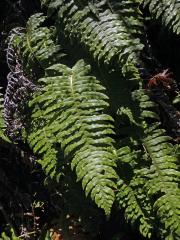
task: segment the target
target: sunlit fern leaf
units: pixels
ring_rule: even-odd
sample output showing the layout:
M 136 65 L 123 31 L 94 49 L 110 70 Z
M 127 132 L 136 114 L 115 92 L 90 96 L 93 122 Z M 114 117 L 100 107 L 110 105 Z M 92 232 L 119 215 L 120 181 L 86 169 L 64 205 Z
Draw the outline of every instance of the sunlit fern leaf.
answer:
M 22 57 L 24 66 L 26 70 L 27 71 L 32 74 L 32 69 L 38 68 L 38 66 L 41 71 L 43 70 L 54 63 L 59 59 L 65 55 L 61 51 L 60 53 L 61 47 L 57 44 L 55 44 L 55 29 L 51 27 L 43 27 L 42 25 L 44 22 L 46 18 L 42 13 L 39 13 L 32 15 L 29 19 L 27 23 L 26 32 L 22 33 L 14 39 L 14 46 L 19 49 L 20 49 L 20 53 Z
M 178 34 L 180 33 L 180 7 L 179 0 L 160 0 L 162 1 L 156 0 L 144 0 L 144 6 L 146 6 L 148 5 L 150 12 L 156 19 L 160 18 L 162 22 L 162 24 L 166 26 L 174 32 Z
M 51 165 L 56 161 L 60 161 L 53 149 L 57 149 L 55 142 L 59 143 L 67 159 L 71 160 L 72 168 L 76 170 L 77 180 L 82 180 L 83 189 L 85 190 L 86 195 L 90 194 L 92 198 L 99 207 L 103 208 L 108 216 L 114 200 L 114 189 L 117 187 L 114 181 L 117 177 L 116 173 L 114 169 L 116 167 L 115 160 L 115 156 L 112 150 L 114 140 L 110 137 L 114 133 L 112 124 L 113 120 L 110 116 L 104 113 L 105 109 L 108 107 L 107 96 L 103 93 L 105 89 L 101 86 L 99 81 L 94 77 L 89 75 L 90 67 L 81 60 L 79 60 L 72 69 L 62 64 L 55 64 L 47 69 L 47 77 L 39 79 L 39 82 L 43 87 L 41 94 L 36 94 L 30 104 L 33 109 L 32 120 L 35 128 L 30 127 L 31 134 L 28 136 L 28 140 L 35 152 L 43 156 L 41 163 L 45 170 L 53 169 Z
M 174 239 L 176 239 L 175 235 L 176 236 L 180 237 L 180 227 L 179 229 L 180 221 L 180 210 L 178 202 L 180 202 L 180 192 L 179 188 L 180 178 L 180 174 L 177 157 L 173 151 L 173 146 L 169 143 L 170 137 L 166 136 L 163 130 L 159 129 L 157 124 L 146 130 L 147 137 L 144 138 L 143 144 L 150 157 L 152 161 L 152 164 L 148 172 L 146 172 L 146 179 L 149 179 L 146 184 L 146 188 L 148 192 L 148 194 L 152 199 L 156 199 L 154 205 L 154 209 L 156 212 L 158 217 L 163 225 L 165 226 L 166 234 L 165 233 L 166 238 L 164 239 L 169 239 L 170 235 L 168 234 L 173 233 Z
M 58 181 L 60 174 L 58 171 L 58 164 L 57 159 L 59 158 L 58 151 L 56 146 L 57 140 L 53 133 L 52 133 L 51 129 L 49 125 L 51 119 L 48 119 L 44 113 L 44 112 L 41 106 L 41 102 L 40 99 L 44 99 L 40 97 L 42 93 L 40 91 L 35 93 L 34 94 L 34 99 L 28 103 L 31 111 L 31 115 L 27 121 L 26 126 L 27 126 L 26 130 L 24 134 L 24 138 L 27 139 L 28 142 L 30 146 L 33 150 L 33 152 L 39 156 L 39 160 L 37 160 L 41 165 L 47 176 L 49 176 L 54 179 Z
M 122 21 L 124 25 L 128 29 L 128 33 L 132 35 L 133 41 L 138 40 L 138 38 L 144 34 L 144 27 L 142 13 L 141 13 L 139 8 L 140 4 L 139 0 L 133 0 L 135 1 L 129 0 L 109 0 L 111 7 L 114 12 L 118 14 L 120 21 Z
M 70 38 L 75 42 L 77 41 L 83 45 L 93 56 L 97 61 L 103 62 L 108 64 L 117 62 L 117 65 L 121 64 L 122 65 L 132 62 L 135 63 L 137 59 L 137 53 L 141 51 L 143 47 L 141 43 L 139 38 L 132 38 L 131 33 L 130 27 L 125 24 L 123 17 L 121 19 L 117 13 L 112 13 L 111 4 L 111 0 L 107 5 L 98 8 L 98 18 L 95 18 L 94 15 L 88 6 L 88 2 L 84 5 L 83 9 L 75 0 L 69 0 L 67 1 L 63 0 L 61 1 L 52 1 L 48 6 L 48 11 L 50 16 L 53 12 L 58 12 L 58 22 L 60 29 L 63 29 L 66 36 Z M 137 29 L 138 22 L 134 18 L 135 24 Z M 129 7 L 124 1 L 124 8 Z M 138 14 L 136 10 L 134 14 Z M 124 9 L 124 15 L 126 12 Z M 128 10 L 127 12 L 128 16 L 129 16 Z M 140 28 L 143 26 L 140 24 Z

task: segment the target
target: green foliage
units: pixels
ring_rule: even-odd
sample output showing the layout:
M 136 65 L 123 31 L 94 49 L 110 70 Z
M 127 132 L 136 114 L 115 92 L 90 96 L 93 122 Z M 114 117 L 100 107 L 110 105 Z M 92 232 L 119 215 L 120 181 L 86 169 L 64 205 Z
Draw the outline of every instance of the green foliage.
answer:
M 165 135 L 165 130 L 162 130 L 157 122 L 159 118 L 155 110 L 157 105 L 150 100 L 150 98 L 142 88 L 133 92 L 132 96 L 138 110 L 139 118 L 139 122 L 137 122 L 137 113 L 132 118 L 132 111 L 125 109 L 123 112 L 128 118 L 131 124 L 133 124 L 140 129 L 133 134 L 134 129 L 131 127 L 131 135 L 133 139 L 130 139 L 129 144 L 133 148 L 137 149 L 138 145 L 143 150 L 136 152 L 132 152 L 129 147 L 122 147 L 117 151 L 118 157 L 119 174 L 121 178 L 118 183 L 118 187 L 117 200 L 119 204 L 125 211 L 125 216 L 134 226 L 135 222 L 139 227 L 140 232 L 146 237 L 151 237 L 156 230 L 153 222 L 160 222 L 158 229 L 158 234 L 161 235 L 162 239 L 171 239 L 170 237 L 175 237 L 172 239 L 178 239 L 179 235 L 179 209 L 178 204 L 180 191 L 178 187 L 179 181 L 179 170 L 177 158 L 177 155 L 173 152 L 174 148 L 169 142 L 171 138 Z M 154 123 L 152 127 L 149 123 L 149 119 Z M 123 172 L 127 172 L 125 176 L 123 176 Z
M 162 24 L 166 26 L 174 32 L 178 34 L 180 33 L 180 10 L 179 1 L 177 0 L 160 0 L 162 1 L 154 0 L 144 0 L 143 2 L 145 7 L 146 6 L 148 5 L 150 12 L 154 17 L 158 19 L 160 18 L 162 22 Z
M 0 92 L 0 138 L 4 140 L 5 141 L 9 141 L 9 140 L 5 135 L 5 131 L 4 133 L 5 129 L 5 123 L 4 118 L 3 114 L 4 116 L 4 110 L 3 103 L 4 101 L 3 96 Z M 1 91 L 1 87 L 0 89 Z
M 95 4 L 93 8 L 97 9 L 98 14 L 97 18 L 88 6 L 88 1 L 82 6 L 78 1 L 73 0 L 69 1 L 51 1 L 48 5 L 48 13 L 50 17 L 54 12 L 58 11 L 57 21 L 59 30 L 64 31 L 64 34 L 74 42 L 81 43 L 94 58 L 99 62 L 109 64 L 109 63 L 117 65 L 122 64 L 125 73 L 127 68 L 133 68 L 132 64 L 137 62 L 138 52 L 143 49 L 143 45 L 138 37 L 137 33 L 141 32 L 142 28 L 142 23 L 136 19 L 140 19 L 140 12 L 137 11 L 137 4 L 132 1 L 108 1 L 109 3 L 105 8 L 103 4 L 98 8 Z M 127 21 L 130 13 L 132 13 L 132 17 Z M 137 32 L 135 33 L 130 29 L 135 28 Z M 129 6 L 132 9 L 129 11 Z
M 17 35 L 16 36 L 13 41 L 13 44 L 15 48 L 21 48 L 21 56 L 23 61 L 23 65 L 26 70 L 26 71 L 30 76 L 34 74 L 36 74 L 31 70 L 36 68 L 36 72 L 41 72 L 44 74 L 45 67 L 46 68 L 54 63 L 59 59 L 65 55 L 60 51 L 61 49 L 59 45 L 55 43 L 55 29 L 52 27 L 43 27 L 42 25 L 46 19 L 46 18 L 42 13 L 38 13 L 29 18 L 26 28 L 28 30 L 25 32 L 21 32 L 21 34 Z
M 150 198 L 152 199 L 156 199 L 153 206 L 154 210 L 156 213 L 162 224 L 161 228 L 165 233 L 165 239 L 172 239 L 172 235 L 176 239 L 178 239 L 180 232 L 180 228 L 179 224 L 180 218 L 179 212 L 180 192 L 179 185 L 180 177 L 177 156 L 173 152 L 173 146 L 169 143 L 170 137 L 165 135 L 164 131 L 161 129 L 159 129 L 157 125 L 148 128 L 145 132 L 146 136 L 143 141 L 143 145 L 146 150 L 151 158 L 152 164 L 148 170 L 149 171 L 145 170 L 144 174 L 146 179 L 145 187 Z
M 174 147 L 171 143 L 172 140 L 161 127 L 161 117 L 158 106 L 151 98 L 152 90 L 144 89 L 143 76 L 144 65 L 141 56 L 146 45 L 141 43 L 146 42 L 142 17 L 139 7 L 140 1 L 125 0 L 121 1 L 109 0 L 110 1 L 49 0 L 41 2 L 43 6 L 47 6 L 49 17 L 56 19 L 56 27 L 46 27 L 45 17 L 41 14 L 32 15 L 28 21 L 26 31 L 16 36 L 13 44 L 20 54 L 24 70 L 39 85 L 25 105 L 27 110 L 23 139 L 33 151 L 47 176 L 58 182 L 67 174 L 69 179 L 63 182 L 64 186 L 74 186 L 68 182 L 73 182 L 73 170 L 76 174 L 78 182 L 80 180 L 86 196 L 90 196 L 93 201 L 109 215 L 114 205 L 124 211 L 125 219 L 134 226 L 139 228 L 140 233 L 147 238 L 151 238 L 155 235 L 167 240 L 179 238 L 179 209 L 178 205 L 180 194 L 178 186 L 179 180 L 179 171 L 177 157 L 178 146 Z M 107 76 L 101 81 L 101 71 L 106 67 L 111 70 L 107 75 L 113 72 L 117 73 L 118 77 L 117 87 L 118 97 L 115 116 L 116 123 L 111 116 L 112 102 L 107 95 L 113 95 L 108 88 L 103 86 Z M 78 60 L 78 56 L 73 56 L 70 62 L 65 65 L 61 45 L 67 46 L 66 52 L 70 51 L 71 56 L 74 48 L 83 46 L 82 55 L 90 54 L 92 58 L 93 72 L 85 59 Z M 69 43 L 64 43 L 64 38 Z
M 112 149 L 113 140 L 109 135 L 113 133 L 111 122 L 113 121 L 111 117 L 103 113 L 108 106 L 107 100 L 107 96 L 103 93 L 104 89 L 96 78 L 89 75 L 89 66 L 82 61 L 78 61 L 72 69 L 62 64 L 57 64 L 52 66 L 47 69 L 47 77 L 39 79 L 39 82 L 43 87 L 41 94 L 37 94 L 30 103 L 30 107 L 32 107 L 33 111 L 31 118 L 30 133 L 28 133 L 28 142 L 35 152 L 39 154 L 43 154 L 43 160 L 40 161 L 47 174 L 49 174 L 53 177 L 54 173 L 52 170 L 56 165 L 56 161 L 60 161 L 57 156 L 56 146 L 58 142 L 66 157 L 72 159 L 71 167 L 76 169 L 77 176 L 77 180 L 82 180 L 82 185 L 86 195 L 91 194 L 92 199 L 97 203 L 97 205 L 105 210 L 106 214 L 110 214 L 110 209 L 114 200 L 114 194 L 113 189 L 117 188 L 113 180 L 117 177 L 113 168 L 116 166 Z
M 1 235 L 0 240 L 20 240 L 20 238 L 18 238 L 15 234 L 13 229 L 11 229 L 11 236 L 10 237 L 5 234 L 7 233 L 3 232 Z

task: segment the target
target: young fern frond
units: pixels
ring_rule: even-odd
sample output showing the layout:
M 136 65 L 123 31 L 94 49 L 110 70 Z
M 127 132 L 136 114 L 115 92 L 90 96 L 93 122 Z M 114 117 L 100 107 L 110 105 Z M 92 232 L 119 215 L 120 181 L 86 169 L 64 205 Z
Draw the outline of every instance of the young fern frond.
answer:
M 162 1 L 156 0 L 143 0 L 144 6 L 148 6 L 151 14 L 156 18 L 158 19 L 160 18 L 162 22 L 162 24 L 166 26 L 174 32 L 178 34 L 180 33 L 180 8 L 179 1 L 177 0 L 160 0 Z
M 47 77 L 42 78 L 38 81 L 43 87 L 41 95 L 36 94 L 30 104 L 33 109 L 33 113 L 31 119 L 34 128 L 30 127 L 27 139 L 33 150 L 44 159 L 40 162 L 47 173 L 52 167 L 52 160 L 49 155 L 54 153 L 58 147 L 62 149 L 66 158 L 70 160 L 72 168 L 76 170 L 77 180 L 82 180 L 82 185 L 86 195 L 90 194 L 92 198 L 100 208 L 104 209 L 106 214 L 109 215 L 114 199 L 114 190 L 116 187 L 114 180 L 118 178 L 114 169 L 116 167 L 115 160 L 115 156 L 113 152 L 113 144 L 114 140 L 110 137 L 114 133 L 112 124 L 113 120 L 109 115 L 105 114 L 105 110 L 108 106 L 107 100 L 107 96 L 103 93 L 105 89 L 100 84 L 98 80 L 94 77 L 89 75 L 90 66 L 79 60 L 72 69 L 62 64 L 55 64 L 47 69 Z M 54 154 L 53 161 L 60 161 Z

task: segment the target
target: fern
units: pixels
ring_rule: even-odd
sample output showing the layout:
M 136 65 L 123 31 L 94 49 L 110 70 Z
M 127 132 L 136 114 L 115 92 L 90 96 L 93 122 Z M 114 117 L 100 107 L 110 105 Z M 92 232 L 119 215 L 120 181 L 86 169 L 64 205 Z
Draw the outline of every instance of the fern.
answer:
M 36 77 L 37 78 L 40 74 L 40 73 L 44 74 L 44 72 L 45 68 L 46 68 L 54 63 L 59 59 L 65 55 L 60 51 L 61 49 L 60 45 L 54 43 L 55 41 L 55 29 L 52 27 L 44 27 L 42 26 L 46 19 L 46 18 L 42 13 L 38 13 L 33 15 L 32 15 L 27 22 L 26 31 L 22 32 L 14 38 L 13 43 L 15 48 L 19 48 L 21 49 L 20 53 L 23 60 L 23 65 L 27 72 L 31 77 Z M 36 75 L 38 74 L 38 76 L 35 76 L 35 73 L 32 72 L 32 69 L 36 69 Z
M 117 151 L 118 159 L 117 163 L 120 169 L 119 174 L 122 178 L 117 182 L 118 190 L 116 198 L 120 208 L 124 210 L 125 217 L 128 222 L 131 222 L 132 225 L 138 225 L 140 233 L 145 237 L 151 238 L 153 233 L 154 228 L 153 223 L 155 219 L 153 213 L 151 204 L 149 199 L 145 192 L 142 191 L 142 187 L 144 186 L 144 181 L 140 178 L 138 174 L 136 174 L 136 169 L 135 165 L 137 165 L 136 154 L 132 152 L 129 147 L 122 147 Z M 132 171 L 135 174 L 126 174 Z M 127 165 L 131 165 L 131 171 L 129 171 L 130 166 Z M 125 174 L 122 173 L 125 172 Z
M 161 233 L 165 239 L 178 239 L 179 235 L 179 226 L 178 224 L 180 220 L 179 208 L 177 203 L 180 195 L 179 187 L 179 169 L 178 165 L 177 158 L 173 151 L 173 146 L 168 142 L 172 139 L 165 134 L 165 130 L 161 129 L 157 120 L 156 114 L 153 109 L 154 107 L 151 103 L 149 98 L 143 90 L 139 90 L 134 93 L 134 97 L 140 99 L 140 108 L 142 112 L 142 117 L 144 132 L 144 137 L 141 138 L 142 144 L 145 151 L 146 159 L 147 163 L 145 168 L 140 169 L 135 171 L 137 174 L 136 179 L 140 178 L 142 182 L 144 182 L 143 190 L 146 194 L 153 204 L 153 210 L 160 221 L 162 225 L 158 228 L 163 231 Z M 150 117 L 156 121 L 152 126 L 146 121 Z M 144 109 L 146 114 L 144 114 Z
M 180 10 L 179 1 L 177 0 L 160 0 L 162 1 L 154 0 L 144 0 L 143 2 L 145 7 L 146 6 L 148 5 L 150 12 L 154 17 L 158 19 L 160 18 L 162 22 L 162 24 L 166 26 L 174 32 L 178 34 L 180 33 Z
M 5 141 L 9 141 L 9 140 L 5 134 L 5 127 L 4 112 L 4 107 L 3 105 L 4 101 L 3 96 L 0 92 L 0 138 L 1 138 Z M 1 90 L 1 86 L 0 88 Z
M 13 46 L 22 59 L 22 69 L 23 76 L 30 76 L 38 85 L 31 94 L 31 99 L 28 103 L 24 127 L 23 139 L 27 142 L 38 158 L 47 176 L 59 180 L 60 175 L 64 174 L 63 169 L 70 167 L 76 172 L 77 180 L 81 182 L 86 195 L 90 195 L 92 200 L 109 215 L 115 199 L 120 209 L 124 210 L 125 218 L 133 225 L 138 226 L 141 233 L 144 237 L 151 238 L 157 231 L 156 223 L 162 239 L 178 239 L 179 235 L 178 225 L 179 221 L 179 210 L 177 202 L 179 198 L 179 191 L 178 187 L 179 175 L 177 158 L 173 152 L 175 148 L 169 143 L 170 139 L 161 128 L 159 115 L 156 104 L 151 101 L 147 91 L 142 89 L 142 69 L 141 54 L 144 47 L 142 40 L 144 36 L 144 29 L 139 8 L 140 1 L 118 1 L 112 0 L 108 1 L 62 0 L 41 0 L 42 4 L 47 6 L 49 16 L 55 17 L 57 22 L 57 29 L 44 27 L 46 18 L 41 14 L 36 14 L 29 19 L 27 26 L 27 32 L 23 31 L 14 38 Z M 109 99 L 105 94 L 105 89 L 95 77 L 90 75 L 90 67 L 82 59 L 73 64 L 75 56 L 71 62 L 71 67 L 62 63 L 63 54 L 59 44 L 63 38 L 72 40 L 69 49 L 79 43 L 98 63 L 107 64 L 118 76 L 118 97 L 117 126 L 117 142 L 114 141 L 113 119 L 107 113 Z M 118 146 L 119 150 L 115 149 L 114 145 Z
M 138 53 L 143 47 L 138 37 L 134 38 L 130 37 L 132 33 L 129 27 L 125 21 L 124 15 L 121 16 L 121 10 L 116 13 L 116 9 L 123 7 L 123 13 L 126 13 L 126 7 L 127 9 L 127 16 L 128 14 L 129 5 L 124 1 L 117 6 L 114 0 L 111 7 L 111 0 L 108 5 L 98 7 L 94 4 L 94 8 L 97 8 L 98 12 L 98 18 L 94 16 L 94 15 L 89 7 L 88 0 L 82 7 L 77 1 L 73 0 L 68 1 L 51 1 L 48 7 L 48 11 L 49 15 L 53 14 L 56 10 L 58 13 L 58 24 L 59 28 L 65 31 L 65 35 L 70 38 L 75 42 L 81 43 L 93 56 L 97 61 L 109 64 L 109 63 L 118 65 L 123 64 L 122 66 L 126 64 L 130 66 L 134 63 L 137 63 L 137 59 Z M 142 29 L 142 24 L 136 21 L 133 17 L 131 26 L 135 25 Z M 136 15 L 141 14 L 135 9 Z M 100 3 L 105 1 L 100 1 L 99 6 Z M 128 23 L 130 24 L 130 20 Z M 113 6 L 115 9 L 114 11 Z
M 113 128 L 111 124 L 113 118 L 102 112 L 108 107 L 107 96 L 103 93 L 104 89 L 94 77 L 88 75 L 90 67 L 80 60 L 72 69 L 62 64 L 57 64 L 52 66 L 47 69 L 47 77 L 40 79 L 39 82 L 44 86 L 41 95 L 38 94 L 29 104 L 34 109 L 33 111 L 30 129 L 30 133 L 28 136 L 28 141 L 35 152 L 43 156 L 41 163 L 48 174 L 55 165 L 55 161 L 59 161 L 57 158 L 56 145 L 59 143 L 64 152 L 65 156 L 72 160 L 71 164 L 72 169 L 76 169 L 77 181 L 82 180 L 82 185 L 86 195 L 91 194 L 91 198 L 95 201 L 97 205 L 105 210 L 106 214 L 109 214 L 114 198 L 114 190 L 116 186 L 113 180 L 117 178 L 114 168 L 116 166 L 112 149 L 113 140 L 109 135 L 113 134 Z
M 144 138 L 143 144 L 150 157 L 152 161 L 152 164 L 148 172 L 146 172 L 146 178 L 148 178 L 148 181 L 145 186 L 148 192 L 148 194 L 152 199 L 156 199 L 153 206 L 156 213 L 162 224 L 163 229 L 165 225 L 165 232 L 166 239 L 171 239 L 173 236 L 176 240 L 180 235 L 180 230 L 179 225 L 180 219 L 179 208 L 180 194 L 179 185 L 180 177 L 177 159 L 173 152 L 173 147 L 168 143 L 170 138 L 164 134 L 164 131 L 160 129 L 156 125 L 146 130 L 147 137 Z
M 118 183 L 118 188 L 117 199 L 119 206 L 125 210 L 126 219 L 134 225 L 134 223 L 138 224 L 140 232 L 146 237 L 150 237 L 155 233 L 154 222 L 162 222 L 159 226 L 159 234 L 161 234 L 162 239 L 170 239 L 171 236 L 174 239 L 178 239 L 179 235 L 178 222 L 179 224 L 179 210 L 178 206 L 179 192 L 178 184 L 179 180 L 179 172 L 177 158 L 173 152 L 173 146 L 168 143 L 171 138 L 165 135 L 165 131 L 159 128 L 159 118 L 157 113 L 155 112 L 156 104 L 152 102 L 146 92 L 140 87 L 140 90 L 135 90 L 132 94 L 132 99 L 136 107 L 139 111 L 134 112 L 131 104 L 125 108 L 121 107 L 118 113 L 126 115 L 131 125 L 125 132 L 131 134 L 128 145 L 135 149 L 139 149 L 140 151 L 137 155 L 132 152 L 129 147 L 123 147 L 118 150 L 118 166 L 123 169 L 118 171 L 121 178 Z M 152 128 L 148 121 L 155 121 L 154 125 Z M 127 172 L 125 177 L 123 176 L 123 172 Z M 128 171 L 131 175 L 127 175 Z

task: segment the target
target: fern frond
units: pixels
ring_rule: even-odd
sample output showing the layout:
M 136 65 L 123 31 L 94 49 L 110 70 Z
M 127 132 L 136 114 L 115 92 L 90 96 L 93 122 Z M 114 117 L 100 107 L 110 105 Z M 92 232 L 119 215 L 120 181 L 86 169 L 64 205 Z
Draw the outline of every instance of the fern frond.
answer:
M 174 153 L 174 147 L 170 144 L 171 138 L 165 134 L 165 130 L 161 129 L 159 121 L 155 109 L 156 105 L 151 102 L 150 98 L 144 90 L 140 88 L 140 90 L 133 92 L 133 98 L 140 102 L 139 103 L 141 114 L 143 133 L 141 137 L 142 144 L 146 158 L 146 163 L 144 168 L 138 169 L 136 171 L 136 179 L 140 178 L 145 183 L 142 186 L 142 191 L 145 192 L 151 203 L 153 207 L 153 210 L 157 218 L 161 223 L 159 227 L 163 239 L 178 239 L 179 235 L 179 226 L 180 220 L 179 207 L 177 203 L 179 201 L 180 193 L 179 187 L 180 175 L 177 157 Z M 153 124 L 149 124 L 149 119 L 154 122 Z
M 64 54 L 60 52 L 61 48 L 59 44 L 55 44 L 55 29 L 52 27 L 43 27 L 42 25 L 46 19 L 46 18 L 42 13 L 38 13 L 33 15 L 29 18 L 29 19 L 27 23 L 26 30 L 26 32 L 22 32 L 20 35 L 16 35 L 13 42 L 15 48 L 20 49 L 20 54 L 23 60 L 23 63 L 24 67 L 29 74 L 32 75 L 32 69 L 36 70 L 36 72 L 44 70 L 49 66 L 56 62 L 57 62 L 57 60 L 64 56 Z
M 145 7 L 146 6 L 148 5 L 150 12 L 154 17 L 158 19 L 160 18 L 162 22 L 162 24 L 166 26 L 174 32 L 178 34 L 180 33 L 180 8 L 179 1 L 177 0 L 160 0 L 162 1 L 154 0 L 144 0 L 143 2 Z
M 112 118 L 104 112 L 108 105 L 107 100 L 107 96 L 103 93 L 104 89 L 96 78 L 88 75 L 90 67 L 81 60 L 77 62 L 72 69 L 62 64 L 57 64 L 52 66 L 47 69 L 47 77 L 39 79 L 39 83 L 44 86 L 41 95 L 37 94 L 29 104 L 33 109 L 32 120 L 33 128 L 30 126 L 30 133 L 27 137 L 30 144 L 36 153 L 43 156 L 41 163 L 47 172 L 52 170 L 52 166 L 57 159 L 56 150 L 59 144 L 63 150 L 65 156 L 71 160 L 72 169 L 76 169 L 77 181 L 82 180 L 82 185 L 86 195 L 90 194 L 92 198 L 99 207 L 103 208 L 108 216 L 114 200 L 114 189 L 117 187 L 114 181 L 117 177 L 116 173 L 114 169 L 116 166 L 113 151 L 113 139 L 110 137 L 113 133 Z
M 138 110 L 136 114 L 130 110 L 131 108 L 126 108 L 123 112 L 128 118 L 130 123 L 135 125 L 136 127 L 134 136 L 136 141 L 130 140 L 130 144 L 135 145 L 136 150 L 138 146 L 141 152 L 139 157 L 133 160 L 133 157 L 129 158 L 130 151 L 124 153 L 125 162 L 130 164 L 132 173 L 132 175 L 127 183 L 127 177 L 123 187 L 126 191 L 119 192 L 119 200 L 124 203 L 125 213 L 126 215 L 126 210 L 130 215 L 129 219 L 134 219 L 133 215 L 137 206 L 141 209 L 136 216 L 137 216 L 137 220 L 144 221 L 146 227 L 140 226 L 141 233 L 145 236 L 151 236 L 154 227 L 153 226 L 155 221 L 160 222 L 159 231 L 163 239 L 170 239 L 170 235 L 174 239 L 178 239 L 179 233 L 178 225 L 179 223 L 179 210 L 177 202 L 180 194 L 178 186 L 180 178 L 180 174 L 178 166 L 177 158 L 173 152 L 174 148 L 169 142 L 172 139 L 164 133 L 166 132 L 158 126 L 160 121 L 157 110 L 157 104 L 153 103 L 147 93 L 149 92 L 143 90 L 140 85 L 140 89 L 132 92 L 132 99 L 135 105 Z M 130 196 L 134 201 L 134 210 L 132 210 L 130 202 Z M 143 216 L 147 220 L 147 224 L 143 219 Z M 133 137 L 133 130 L 131 133 L 131 137 Z M 153 126 L 149 124 L 155 122 Z
M 98 17 L 97 19 L 89 8 L 88 1 L 83 7 L 78 4 L 78 1 L 73 0 L 63 1 L 51 1 L 48 7 L 48 11 L 49 15 L 57 11 L 58 13 L 58 24 L 59 28 L 63 30 L 66 36 L 76 43 L 77 42 L 81 43 L 93 56 L 97 61 L 109 64 L 110 63 L 122 66 L 126 64 L 129 65 L 133 63 L 137 63 L 137 57 L 138 53 L 142 50 L 143 46 L 141 43 L 139 38 L 132 38 L 131 33 L 131 29 L 124 20 L 124 16 L 127 12 L 127 16 L 129 16 L 128 11 L 129 7 L 124 0 L 121 7 L 115 5 L 113 0 L 113 5 L 110 0 L 108 4 L 98 7 Z M 131 20 L 133 21 L 131 26 L 136 25 L 136 30 L 139 25 L 141 29 L 143 25 L 136 21 L 134 16 Z M 123 7 L 123 14 L 120 18 L 121 11 L 116 12 L 116 8 L 120 8 Z M 135 10 L 134 15 L 140 14 L 141 13 Z M 96 3 L 93 8 L 97 8 Z
M 124 209 L 125 219 L 133 225 L 137 225 L 141 234 L 145 237 L 151 238 L 154 229 L 153 222 L 154 222 L 153 209 L 151 205 L 150 200 L 146 194 L 146 193 L 141 190 L 144 186 L 144 180 L 136 174 L 136 167 L 137 163 L 136 159 L 137 155 L 133 153 L 129 147 L 122 147 L 117 151 L 118 159 L 117 165 L 119 166 L 119 176 L 122 178 L 117 182 L 118 190 L 116 197 L 120 208 Z
M 177 158 L 172 151 L 173 151 L 173 146 L 169 143 L 170 137 L 166 136 L 163 130 L 159 129 L 157 125 L 154 125 L 146 130 L 147 137 L 145 137 L 143 141 L 143 145 L 148 153 L 152 161 L 152 164 L 150 168 L 148 174 L 146 171 L 146 178 L 149 178 L 149 180 L 146 184 L 148 194 L 152 199 L 156 199 L 154 204 L 154 208 L 156 212 L 158 217 L 169 235 L 165 239 L 170 239 L 171 233 L 175 238 L 180 236 L 180 230 L 179 226 L 180 222 L 179 206 L 178 202 L 180 201 L 180 191 L 179 189 L 180 175 Z

